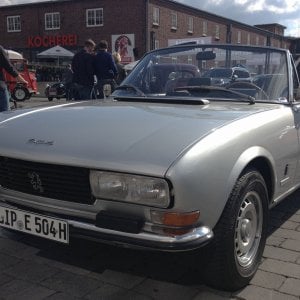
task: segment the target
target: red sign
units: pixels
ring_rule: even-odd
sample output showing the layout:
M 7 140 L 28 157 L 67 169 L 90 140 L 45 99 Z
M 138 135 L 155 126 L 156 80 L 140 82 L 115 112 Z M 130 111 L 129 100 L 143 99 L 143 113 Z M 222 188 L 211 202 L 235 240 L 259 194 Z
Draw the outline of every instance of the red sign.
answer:
M 77 35 L 73 34 L 68 34 L 70 35 L 65 35 L 45 36 L 29 36 L 27 42 L 29 47 L 31 48 L 46 47 L 50 47 L 58 45 L 63 46 L 73 46 L 77 45 Z

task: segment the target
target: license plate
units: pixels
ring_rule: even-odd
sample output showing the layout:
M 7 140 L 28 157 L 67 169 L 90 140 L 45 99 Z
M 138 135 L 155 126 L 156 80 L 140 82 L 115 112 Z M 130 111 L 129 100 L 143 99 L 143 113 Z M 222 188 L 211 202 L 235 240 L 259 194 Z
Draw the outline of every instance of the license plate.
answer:
M 0 206 L 0 226 L 19 231 L 42 237 L 64 243 L 69 243 L 69 228 L 67 222 L 56 218 L 48 217 L 42 215 L 29 212 L 17 209 L 14 209 Z

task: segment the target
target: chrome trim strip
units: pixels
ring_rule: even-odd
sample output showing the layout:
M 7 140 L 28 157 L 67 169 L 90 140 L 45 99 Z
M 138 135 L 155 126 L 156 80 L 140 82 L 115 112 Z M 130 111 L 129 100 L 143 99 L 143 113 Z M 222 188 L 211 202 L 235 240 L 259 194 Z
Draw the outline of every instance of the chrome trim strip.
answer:
M 164 236 L 156 234 L 153 234 L 145 232 L 135 234 L 108 229 L 96 227 L 95 225 L 85 223 L 71 220 L 71 221 L 66 220 L 72 227 L 79 228 L 84 230 L 91 231 L 101 234 L 108 234 L 114 236 L 126 237 L 131 239 L 156 243 L 176 244 L 181 244 L 193 242 L 198 241 L 199 243 L 203 243 L 207 241 L 213 237 L 213 233 L 208 227 L 204 226 L 193 229 L 192 231 L 183 235 L 173 236 Z

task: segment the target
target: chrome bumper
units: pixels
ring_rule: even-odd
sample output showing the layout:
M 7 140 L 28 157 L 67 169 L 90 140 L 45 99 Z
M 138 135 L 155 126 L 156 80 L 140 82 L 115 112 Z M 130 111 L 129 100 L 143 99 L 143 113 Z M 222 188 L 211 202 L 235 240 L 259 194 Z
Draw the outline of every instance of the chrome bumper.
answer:
M 76 221 L 65 220 L 70 224 L 70 235 L 90 239 L 120 246 L 123 246 L 131 248 L 139 248 L 166 251 L 187 251 L 202 247 L 210 241 L 213 237 L 213 232 L 206 226 L 196 228 L 186 234 L 175 236 L 166 236 L 144 232 L 136 234 L 111 230 L 97 227 L 94 225 Z
M 50 207 L 41 203 L 34 202 L 24 201 L 25 196 L 23 193 L 22 197 L 16 197 L 13 192 L 7 191 L 5 195 L 0 195 L 0 203 L 8 206 L 12 208 L 20 208 L 29 212 L 38 211 L 41 215 L 56 217 L 68 223 L 69 227 L 70 236 L 81 237 L 79 238 L 90 239 L 101 242 L 131 248 L 138 248 L 172 252 L 173 251 L 186 251 L 199 248 L 208 243 L 213 237 L 213 233 L 211 229 L 205 226 L 195 228 L 185 234 L 173 236 L 160 234 L 148 231 L 142 231 L 138 233 L 133 233 L 117 230 L 109 229 L 97 226 L 87 219 L 78 219 L 74 216 L 64 213 L 57 213 L 56 207 Z M 38 198 L 33 196 L 32 196 L 29 198 Z

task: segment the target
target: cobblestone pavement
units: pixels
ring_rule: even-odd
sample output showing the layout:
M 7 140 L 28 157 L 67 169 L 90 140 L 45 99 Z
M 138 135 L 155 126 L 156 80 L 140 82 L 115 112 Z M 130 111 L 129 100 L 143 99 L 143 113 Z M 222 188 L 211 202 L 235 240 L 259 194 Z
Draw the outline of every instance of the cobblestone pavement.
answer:
M 68 299 L 130 299 L 142 300 L 146 299 L 195 300 L 243 299 L 250 300 L 287 300 L 300 299 L 300 189 L 271 211 L 270 218 L 269 235 L 261 264 L 257 273 L 249 285 L 243 289 L 234 293 L 225 292 L 212 289 L 203 284 L 201 271 L 196 271 L 185 263 L 192 255 L 186 256 L 125 249 L 77 239 L 71 239 L 70 245 L 65 245 L 22 234 L 0 229 L 0 299 L 18 299 L 26 300 L 45 299 L 49 300 Z

